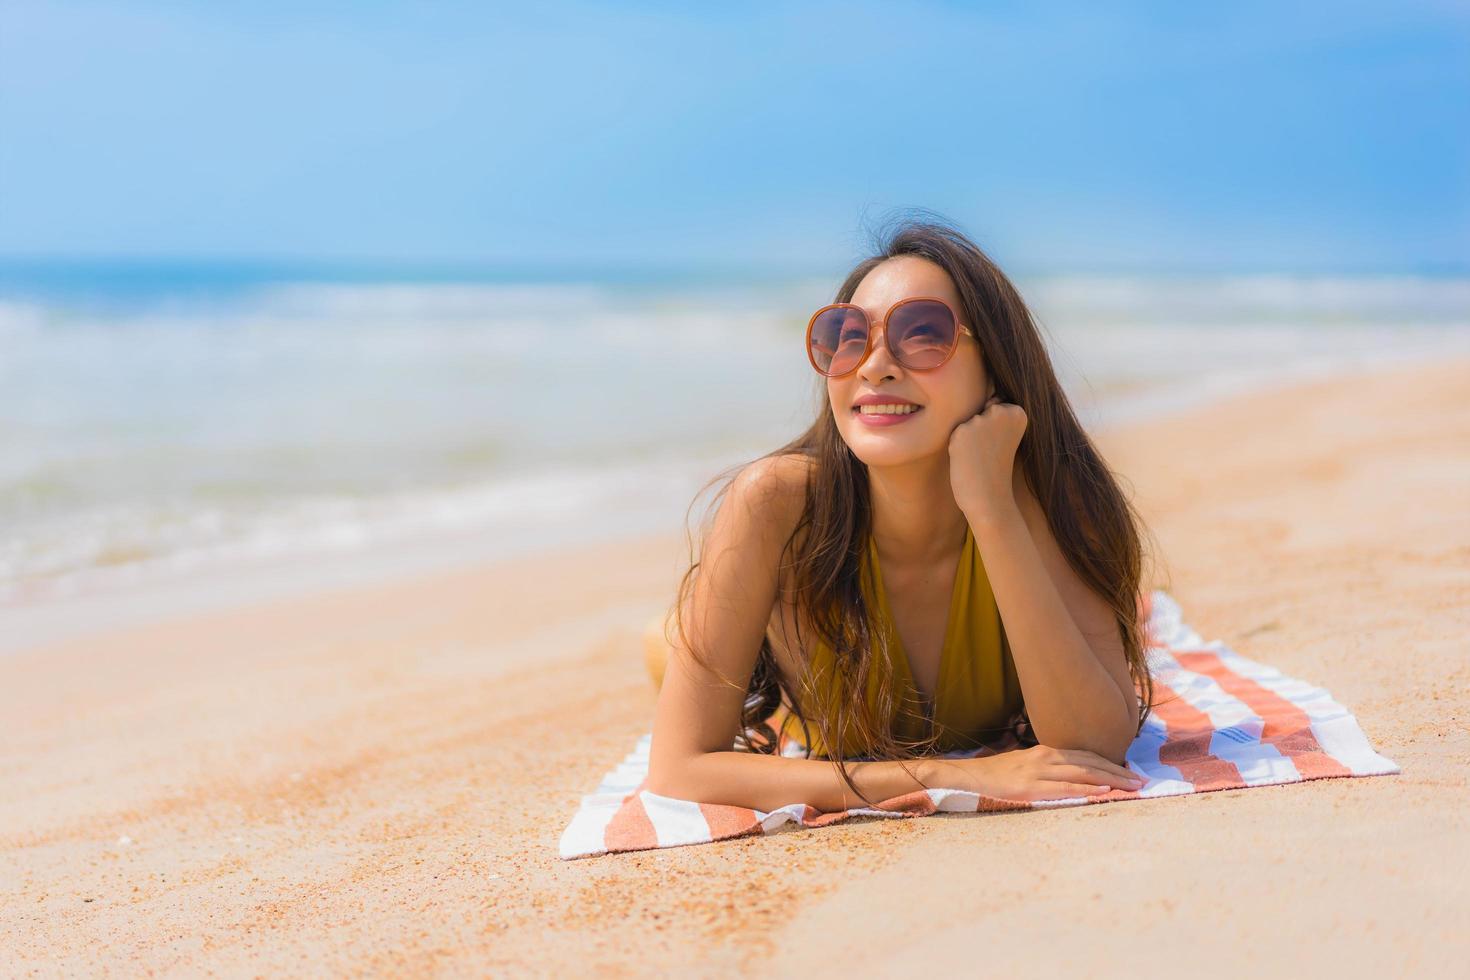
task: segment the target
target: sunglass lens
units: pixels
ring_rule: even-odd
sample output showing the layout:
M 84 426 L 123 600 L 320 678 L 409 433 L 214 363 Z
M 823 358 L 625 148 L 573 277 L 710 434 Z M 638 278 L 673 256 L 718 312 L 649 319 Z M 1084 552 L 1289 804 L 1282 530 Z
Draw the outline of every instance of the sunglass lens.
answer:
M 825 310 L 816 316 L 811 326 L 810 345 L 812 359 L 818 370 L 827 375 L 843 375 L 853 370 L 860 364 L 867 345 L 868 323 L 861 310 L 839 307 Z
M 892 313 L 888 322 L 890 341 L 900 362 L 909 369 L 924 370 L 940 366 L 950 354 L 955 344 L 957 327 L 953 314 L 947 305 L 931 300 L 917 300 L 900 304 Z

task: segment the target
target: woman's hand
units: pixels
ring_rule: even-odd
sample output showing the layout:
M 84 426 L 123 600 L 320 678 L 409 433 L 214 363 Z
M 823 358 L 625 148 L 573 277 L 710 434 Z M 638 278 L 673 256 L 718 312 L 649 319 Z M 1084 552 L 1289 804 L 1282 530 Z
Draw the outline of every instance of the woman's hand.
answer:
M 992 382 L 991 392 L 979 413 L 960 423 L 951 433 L 948 446 L 950 482 L 956 502 L 967 516 L 990 515 L 1005 512 L 1005 508 L 1017 506 L 1013 490 L 1013 469 L 1016 452 L 1027 425 L 1026 412 L 1018 405 L 1002 402 L 996 394 Z
M 1105 794 L 1114 788 L 1126 791 L 1138 790 L 1145 782 L 1136 774 L 1088 750 L 1057 749 L 1044 744 L 979 758 L 959 759 L 934 758 L 934 775 L 930 781 L 934 787 L 961 789 L 996 798 L 1028 802 Z

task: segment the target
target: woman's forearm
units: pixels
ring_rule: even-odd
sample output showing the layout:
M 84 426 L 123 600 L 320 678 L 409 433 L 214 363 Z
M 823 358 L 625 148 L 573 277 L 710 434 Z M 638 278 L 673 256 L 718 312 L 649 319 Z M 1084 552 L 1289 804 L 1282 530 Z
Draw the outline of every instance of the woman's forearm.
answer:
M 716 751 L 701 754 L 686 760 L 673 772 L 650 774 L 646 789 L 658 795 L 704 803 L 744 806 L 766 812 L 788 804 L 804 803 L 827 813 L 868 805 L 845 784 L 832 761 L 794 758 L 735 751 Z M 853 782 L 874 803 L 924 789 L 933 782 L 932 760 L 921 758 L 904 761 L 845 762 Z
M 1134 734 L 1134 716 L 1111 676 L 1092 652 L 1047 571 L 1019 509 L 1012 505 L 969 516 L 1010 644 L 1032 727 L 1043 745 L 1091 750 L 1115 761 L 1121 758 Z

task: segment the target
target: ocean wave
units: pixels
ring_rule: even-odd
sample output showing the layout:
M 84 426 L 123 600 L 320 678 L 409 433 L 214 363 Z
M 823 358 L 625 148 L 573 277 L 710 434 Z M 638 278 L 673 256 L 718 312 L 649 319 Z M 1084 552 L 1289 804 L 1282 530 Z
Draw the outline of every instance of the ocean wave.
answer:
M 104 303 L 10 296 L 0 301 L 0 591 L 14 599 L 85 580 L 272 554 L 313 553 L 439 533 L 504 533 L 530 525 L 682 514 L 691 473 L 666 459 L 745 447 L 772 448 L 799 432 L 826 394 L 800 348 L 807 314 L 830 300 L 834 284 L 808 280 L 767 286 L 615 287 L 600 284 L 274 283 L 222 294 Z M 1185 279 L 1050 277 L 1020 283 L 1040 320 L 1062 383 L 1089 425 L 1132 417 L 1279 378 L 1470 349 L 1470 279 L 1237 277 Z

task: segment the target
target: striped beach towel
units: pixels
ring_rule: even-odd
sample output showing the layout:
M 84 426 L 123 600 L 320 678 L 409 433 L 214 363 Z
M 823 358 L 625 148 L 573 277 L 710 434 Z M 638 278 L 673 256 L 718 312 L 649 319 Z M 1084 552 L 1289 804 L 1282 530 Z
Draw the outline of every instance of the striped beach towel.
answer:
M 563 859 L 700 843 L 791 829 L 823 827 L 856 816 L 909 818 L 947 812 L 981 812 L 1073 806 L 1288 783 L 1325 778 L 1400 773 L 1399 766 L 1373 750 L 1353 715 L 1324 690 L 1240 655 L 1218 640 L 1206 642 L 1184 623 L 1176 600 L 1157 589 L 1140 606 L 1147 616 L 1148 664 L 1156 689 L 1153 711 L 1125 756 L 1128 766 L 1148 780 L 1137 790 L 1114 789 L 1103 795 L 1030 802 L 999 799 L 959 789 L 921 789 L 866 807 L 825 813 L 799 801 L 767 812 L 741 806 L 700 803 L 656 795 L 645 789 L 651 733 L 640 736 L 632 752 L 587 796 L 560 837 L 559 852 Z M 1021 715 L 1003 740 L 978 750 L 948 753 L 948 757 L 976 757 L 1037 743 Z M 784 738 L 778 747 L 783 756 L 805 756 L 801 743 Z

